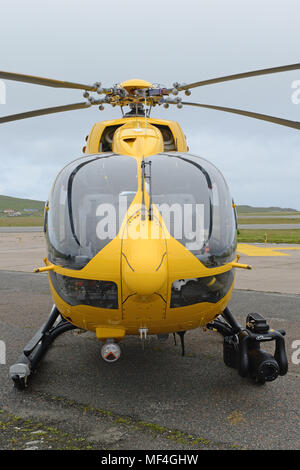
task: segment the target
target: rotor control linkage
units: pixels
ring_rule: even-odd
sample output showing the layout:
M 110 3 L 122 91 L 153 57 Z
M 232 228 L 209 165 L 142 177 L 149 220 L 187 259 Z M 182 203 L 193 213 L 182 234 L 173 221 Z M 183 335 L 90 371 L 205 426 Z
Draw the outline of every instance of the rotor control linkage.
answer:
M 246 328 L 240 326 L 227 307 L 223 312 L 222 316 L 225 321 L 219 319 L 215 320 L 207 325 L 208 329 L 216 330 L 224 336 L 223 355 L 224 363 L 228 366 L 237 369 L 240 376 L 245 377 L 249 375 L 253 378 L 255 382 L 262 383 L 275 380 L 279 375 L 282 376 L 286 374 L 288 370 L 288 362 L 285 349 L 285 330 L 278 330 L 270 329 L 265 319 L 259 313 L 252 313 L 247 316 L 246 323 Z M 275 351 L 273 355 L 261 349 L 261 343 L 275 341 Z
M 21 390 L 27 386 L 28 378 L 35 370 L 39 362 L 55 338 L 66 331 L 77 328 L 76 327 L 64 319 L 60 318 L 60 313 L 54 304 L 48 319 L 27 344 L 22 353 L 15 364 L 10 367 L 10 376 L 14 383 L 15 387 Z
M 175 82 L 172 87 L 168 88 L 159 85 L 155 86 L 151 83 L 136 79 L 126 81 L 106 88 L 98 81 L 91 85 L 64 81 L 15 73 L 0 71 L 0 79 L 10 80 L 50 87 L 69 89 L 76 89 L 85 91 L 83 95 L 89 101 L 34 110 L 27 112 L 6 116 L 0 117 L 0 124 L 27 118 L 62 112 L 88 108 L 99 103 L 99 109 L 104 111 L 104 104 L 109 104 L 114 107 L 119 105 L 121 109 L 125 106 L 139 103 L 143 103 L 149 106 L 148 115 L 150 115 L 150 109 L 156 105 L 168 108 L 170 104 L 174 104 L 180 109 L 184 106 L 189 106 L 231 113 L 281 125 L 300 130 L 300 122 L 285 119 L 245 110 L 213 105 L 200 103 L 186 102 L 182 102 L 182 98 L 176 95 L 183 91 L 187 97 L 191 95 L 191 89 L 224 82 L 277 73 L 287 72 L 300 69 L 300 63 L 296 63 L 283 66 L 275 67 L 208 79 L 190 83 L 188 84 Z M 106 95 L 103 99 L 98 100 L 91 96 L 89 92 L 95 92 L 99 95 Z M 170 94 L 174 97 L 169 98 Z

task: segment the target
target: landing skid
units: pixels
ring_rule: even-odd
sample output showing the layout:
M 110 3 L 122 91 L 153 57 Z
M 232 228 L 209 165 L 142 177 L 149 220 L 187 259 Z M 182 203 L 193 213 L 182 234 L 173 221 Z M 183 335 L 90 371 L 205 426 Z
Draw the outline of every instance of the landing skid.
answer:
M 224 337 L 223 352 L 224 363 L 228 366 L 236 369 L 241 377 L 250 376 L 255 382 L 262 383 L 275 380 L 279 375 L 284 376 L 288 370 L 288 363 L 285 348 L 285 330 L 271 330 L 265 319 L 257 313 L 248 314 L 245 329 L 237 322 L 227 307 L 220 317 L 207 325 L 208 329 L 219 332 Z M 58 310 L 54 304 L 48 319 L 24 348 L 23 352 L 15 364 L 10 367 L 10 376 L 16 388 L 23 390 L 28 384 L 29 377 L 36 369 L 39 362 L 57 336 L 76 327 L 61 317 Z M 274 356 L 260 348 L 262 342 L 275 341 L 275 351 Z M 184 355 L 184 332 L 178 332 L 181 341 L 182 355 Z
M 285 348 L 285 330 L 276 330 L 270 329 L 265 319 L 259 313 L 252 313 L 247 316 L 245 329 L 237 322 L 228 308 L 226 308 L 221 316 L 221 319 L 217 319 L 207 325 L 207 329 L 216 330 L 224 337 L 223 354 L 224 363 L 228 366 L 237 369 L 240 376 L 244 377 L 249 376 L 257 383 L 262 383 L 275 380 L 279 375 L 282 376 L 286 374 L 288 370 L 288 363 Z M 273 356 L 269 353 L 261 349 L 261 343 L 275 341 L 275 352 Z
M 35 371 L 38 364 L 49 347 L 56 337 L 65 332 L 77 328 L 65 320 L 61 317 L 59 312 L 55 305 L 54 305 L 51 311 L 48 319 L 44 324 L 37 332 L 25 347 L 21 355 L 15 364 L 10 367 L 10 376 L 13 381 L 16 388 L 23 390 L 27 385 L 29 376 Z

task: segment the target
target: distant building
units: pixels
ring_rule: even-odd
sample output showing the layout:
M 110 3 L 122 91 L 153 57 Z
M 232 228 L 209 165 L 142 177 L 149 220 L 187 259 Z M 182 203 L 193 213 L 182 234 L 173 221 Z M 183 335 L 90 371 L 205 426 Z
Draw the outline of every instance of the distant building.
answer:
M 22 210 L 25 212 L 38 212 L 38 209 L 36 208 L 26 208 Z
M 10 217 L 14 217 L 23 215 L 20 213 L 22 212 L 17 211 L 16 212 L 10 213 L 7 215 Z
M 13 210 L 14 209 L 6 209 L 2 212 L 7 216 L 12 217 L 17 216 L 21 216 L 22 214 L 21 212 Z

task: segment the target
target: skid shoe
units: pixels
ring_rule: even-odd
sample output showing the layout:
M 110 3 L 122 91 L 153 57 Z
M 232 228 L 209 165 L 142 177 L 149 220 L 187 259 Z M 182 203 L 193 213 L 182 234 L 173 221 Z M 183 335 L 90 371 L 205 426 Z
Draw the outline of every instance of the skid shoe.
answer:
M 227 307 L 220 318 L 206 325 L 210 329 L 216 330 L 224 336 L 223 353 L 223 359 L 225 364 L 230 367 L 237 369 L 240 376 L 244 377 L 249 376 L 257 383 L 263 383 L 275 380 L 279 375 L 284 376 L 288 370 L 288 363 L 285 348 L 285 330 L 276 330 L 270 329 L 265 319 L 259 313 L 252 313 L 247 316 L 245 329 L 239 325 Z M 275 341 L 275 351 L 273 355 L 261 349 L 261 343 Z
M 59 311 L 54 304 L 48 319 L 24 348 L 23 352 L 15 364 L 10 367 L 10 376 L 13 381 L 16 388 L 22 390 L 27 386 L 29 377 L 36 369 L 37 365 L 55 338 L 64 332 L 76 328 L 76 327 L 65 320 L 61 317 Z

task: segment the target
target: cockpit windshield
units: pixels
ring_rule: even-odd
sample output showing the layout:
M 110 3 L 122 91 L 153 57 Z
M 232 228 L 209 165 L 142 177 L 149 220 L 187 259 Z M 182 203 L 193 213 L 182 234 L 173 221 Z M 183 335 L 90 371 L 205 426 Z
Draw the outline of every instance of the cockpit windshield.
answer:
M 152 170 L 151 185 L 153 203 L 157 206 L 171 235 L 181 243 L 208 267 L 214 267 L 233 260 L 236 244 L 236 220 L 231 198 L 228 187 L 220 171 L 208 161 L 200 157 L 189 154 L 171 153 L 173 154 L 162 154 L 150 157 Z
M 56 264 L 75 269 L 80 269 L 84 266 L 103 248 L 116 236 L 125 214 L 137 191 L 137 164 L 133 158 L 125 156 L 118 156 L 114 154 L 107 154 L 80 158 L 67 166 L 60 172 L 53 186 L 50 198 L 47 232 L 47 236 L 50 260 Z
M 64 168 L 56 178 L 50 196 L 46 227 L 49 256 L 49 260 L 55 264 L 74 269 L 81 269 L 100 251 L 117 236 L 125 215 L 137 192 L 138 186 L 137 172 L 141 165 L 132 157 L 107 153 L 79 158 Z M 151 161 L 151 183 L 146 191 L 151 186 L 152 204 L 159 210 L 166 228 L 171 235 L 203 263 L 209 267 L 219 266 L 233 259 L 236 246 L 236 220 L 228 187 L 220 171 L 209 162 L 197 156 L 172 152 L 159 154 L 146 158 L 147 163 Z

